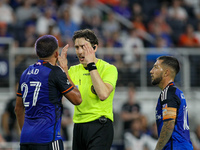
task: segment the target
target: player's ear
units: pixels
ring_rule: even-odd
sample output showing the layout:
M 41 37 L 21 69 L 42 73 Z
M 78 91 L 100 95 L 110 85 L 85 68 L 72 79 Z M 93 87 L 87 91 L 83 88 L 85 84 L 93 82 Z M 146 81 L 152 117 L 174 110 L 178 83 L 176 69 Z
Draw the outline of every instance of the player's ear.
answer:
M 54 57 L 57 58 L 58 58 L 59 54 L 59 49 L 57 49 L 54 53 Z
M 170 70 L 168 69 L 167 68 L 164 72 L 164 77 L 166 77 L 170 75 Z

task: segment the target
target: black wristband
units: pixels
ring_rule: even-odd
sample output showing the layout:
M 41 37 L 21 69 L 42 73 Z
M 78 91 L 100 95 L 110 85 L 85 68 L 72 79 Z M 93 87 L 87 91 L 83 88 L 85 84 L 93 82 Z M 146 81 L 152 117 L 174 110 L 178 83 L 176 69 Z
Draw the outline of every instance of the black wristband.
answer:
M 89 71 L 89 72 L 93 70 L 96 70 L 97 68 L 94 62 L 87 64 L 87 68 Z

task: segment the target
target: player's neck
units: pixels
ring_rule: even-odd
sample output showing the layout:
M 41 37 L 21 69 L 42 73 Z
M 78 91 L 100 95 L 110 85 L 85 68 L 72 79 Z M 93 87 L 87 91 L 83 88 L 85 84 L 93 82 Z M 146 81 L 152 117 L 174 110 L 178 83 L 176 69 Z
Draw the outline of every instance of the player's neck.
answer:
M 39 58 L 42 60 L 46 62 L 49 62 L 51 65 L 55 66 L 56 65 L 56 61 L 58 61 L 54 58 Z
M 163 90 L 169 83 L 174 82 L 174 79 L 168 79 L 162 82 L 160 82 L 159 87 Z

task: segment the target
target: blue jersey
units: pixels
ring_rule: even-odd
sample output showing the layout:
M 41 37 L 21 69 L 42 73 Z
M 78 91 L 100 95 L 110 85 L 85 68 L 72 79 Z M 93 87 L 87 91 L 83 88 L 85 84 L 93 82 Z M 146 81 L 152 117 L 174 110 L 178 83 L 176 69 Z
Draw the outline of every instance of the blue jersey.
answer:
M 25 109 L 25 118 L 24 123 L 21 134 L 20 143 L 24 144 L 35 143 L 48 143 L 56 140 L 61 139 L 60 130 L 61 126 L 62 104 L 62 95 L 67 93 L 73 89 L 73 87 L 68 80 L 66 75 L 64 71 L 58 66 L 54 66 L 47 62 L 40 60 L 35 64 L 30 66 L 25 70 L 21 76 L 18 91 L 17 96 L 22 96 Z
M 175 119 L 175 125 L 174 130 L 170 139 L 167 143 L 163 150 L 192 150 L 193 148 L 192 144 L 190 140 L 190 135 L 188 117 L 188 113 L 186 101 L 184 96 L 183 92 L 176 87 L 173 82 L 166 87 L 162 91 L 159 97 L 156 109 L 156 119 L 158 132 L 158 136 L 160 136 L 160 134 L 163 124 L 163 122 L 171 119 Z M 176 116 L 173 117 L 175 118 L 165 117 L 164 116 L 164 115 L 166 108 L 173 109 L 175 108 L 176 112 Z

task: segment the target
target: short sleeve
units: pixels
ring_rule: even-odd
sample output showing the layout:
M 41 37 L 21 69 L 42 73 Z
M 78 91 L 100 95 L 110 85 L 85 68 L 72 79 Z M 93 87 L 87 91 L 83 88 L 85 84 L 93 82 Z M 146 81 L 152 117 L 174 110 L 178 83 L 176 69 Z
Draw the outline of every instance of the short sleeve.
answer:
M 176 94 L 175 95 L 175 90 L 174 89 L 170 89 L 167 91 L 167 95 L 166 99 L 162 100 L 161 103 L 162 107 L 166 107 L 167 104 L 167 107 L 178 108 L 180 104 L 180 100 Z
M 58 67 L 58 69 L 56 69 L 52 75 L 53 80 L 54 79 L 58 89 L 62 94 L 65 94 L 71 91 L 71 89 L 72 91 L 74 87 L 73 86 L 69 81 L 65 73 L 62 69 Z
M 162 109 L 163 120 L 165 121 L 169 120 L 176 119 L 177 115 L 177 111 L 179 107 L 180 103 L 180 99 L 178 97 L 175 93 L 175 90 L 177 89 L 173 88 L 171 89 L 169 89 L 166 94 L 166 99 L 165 99 L 161 101 Z
M 105 83 L 108 83 L 112 85 L 114 89 L 116 87 L 116 83 L 118 78 L 118 72 L 116 67 L 112 65 L 106 69 L 103 74 L 102 79 Z
M 17 96 L 22 97 L 22 96 L 21 87 L 20 89 L 21 85 L 19 82 L 17 93 Z

